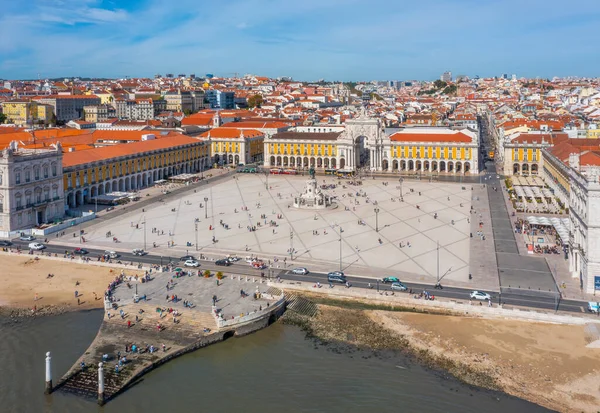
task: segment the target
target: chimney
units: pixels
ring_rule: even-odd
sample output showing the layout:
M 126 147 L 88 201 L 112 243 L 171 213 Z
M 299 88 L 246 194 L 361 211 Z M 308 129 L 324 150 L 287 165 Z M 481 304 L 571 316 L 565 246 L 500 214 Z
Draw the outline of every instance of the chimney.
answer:
M 568 163 L 570 167 L 577 171 L 579 171 L 580 163 L 580 154 L 576 153 L 571 153 L 569 156 Z
M 69 147 L 68 150 L 68 152 L 75 152 L 75 148 L 73 147 Z

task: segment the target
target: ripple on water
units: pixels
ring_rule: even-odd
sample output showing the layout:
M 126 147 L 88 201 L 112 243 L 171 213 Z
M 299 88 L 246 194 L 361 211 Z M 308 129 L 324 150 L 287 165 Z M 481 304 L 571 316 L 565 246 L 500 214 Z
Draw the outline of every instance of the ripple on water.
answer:
M 277 324 L 247 337 L 229 339 L 223 343 L 211 346 L 172 361 L 147 375 L 141 383 L 109 403 L 102 409 L 103 413 L 156 412 L 175 411 L 200 411 L 208 409 L 213 413 L 239 411 L 246 413 L 294 412 L 323 412 L 340 413 L 418 411 L 422 413 L 453 412 L 526 413 L 548 411 L 538 406 L 516 399 L 497 395 L 463 386 L 452 380 L 445 380 L 401 357 L 384 354 L 380 357 L 368 352 L 337 352 L 334 347 L 317 345 L 304 337 L 304 333 L 294 327 Z M 0 351 L 0 364 L 3 368 L 0 383 L 0 410 L 11 412 L 76 412 L 99 411 L 93 402 L 58 393 L 47 398 L 43 395 L 44 377 L 44 353 L 49 350 L 53 352 L 54 380 L 66 372 L 94 338 L 101 320 L 102 311 L 84 313 L 74 313 L 11 324 L 0 322 L 0 332 L 6 351 Z

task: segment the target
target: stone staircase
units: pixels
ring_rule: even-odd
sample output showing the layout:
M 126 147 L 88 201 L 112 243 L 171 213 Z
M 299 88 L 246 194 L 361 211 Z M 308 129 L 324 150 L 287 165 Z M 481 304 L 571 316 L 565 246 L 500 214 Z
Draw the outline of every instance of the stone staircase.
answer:
M 66 380 L 64 384 L 60 388 L 61 391 L 89 398 L 97 398 L 98 384 L 98 378 L 97 365 L 88 365 L 83 371 L 79 370 Z M 111 369 L 104 367 L 105 387 L 105 399 L 109 399 L 121 388 L 120 379 Z
M 299 314 L 310 317 L 314 317 L 318 312 L 318 308 L 316 304 L 309 300 L 300 296 L 293 292 L 286 292 L 286 308 Z

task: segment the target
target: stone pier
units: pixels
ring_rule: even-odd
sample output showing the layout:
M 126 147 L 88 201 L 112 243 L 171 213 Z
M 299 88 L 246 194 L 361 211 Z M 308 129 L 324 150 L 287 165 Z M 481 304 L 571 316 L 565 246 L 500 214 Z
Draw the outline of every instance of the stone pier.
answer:
M 194 270 L 192 276 L 186 275 L 178 278 L 172 273 L 157 274 L 151 281 L 143 283 L 133 280 L 121 283 L 114 292 L 116 308 L 106 311 L 97 336 L 85 352 L 61 379 L 54 389 L 96 399 L 102 404 L 110 400 L 136 382 L 147 372 L 176 357 L 233 336 L 244 335 L 265 327 L 282 313 L 285 305 L 283 296 L 274 296 L 267 294 L 268 286 L 260 282 L 240 280 L 227 275 L 217 284 L 214 275 L 209 278 L 199 277 Z M 104 381 L 99 387 L 99 365 L 102 361 Z M 191 308 L 184 305 L 183 301 L 190 302 Z M 215 305 L 213 309 L 213 296 L 217 296 Z M 167 302 L 167 282 L 169 286 Z

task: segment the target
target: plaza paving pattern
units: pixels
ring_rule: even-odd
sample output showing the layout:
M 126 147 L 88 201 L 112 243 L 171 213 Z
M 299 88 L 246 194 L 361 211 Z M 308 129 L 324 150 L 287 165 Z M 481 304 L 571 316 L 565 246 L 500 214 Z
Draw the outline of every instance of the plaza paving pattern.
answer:
M 87 246 L 126 251 L 144 246 L 144 220 L 146 224 L 146 247 L 153 254 L 171 256 L 203 253 L 236 254 L 241 257 L 253 255 L 266 259 L 289 257 L 290 235 L 292 231 L 295 261 L 309 266 L 312 261 L 330 265 L 331 271 L 339 268 L 339 232 L 342 227 L 342 261 L 345 272 L 356 274 L 367 268 L 386 270 L 434 282 L 437 273 L 436 246 L 439 240 L 440 275 L 446 273 L 445 280 L 468 281 L 471 226 L 469 222 L 472 192 L 469 186 L 457 183 L 418 181 L 404 181 L 402 188 L 404 202 L 399 202 L 400 192 L 398 179 L 366 179 L 362 186 L 352 186 L 342 179 L 343 188 L 334 177 L 318 177 L 319 184 L 338 184 L 337 188 L 325 192 L 337 197 L 338 208 L 315 212 L 295 209 L 290 206 L 294 197 L 303 190 L 307 177 L 272 175 L 267 179 L 271 190 L 265 190 L 265 175 L 240 174 L 233 178 L 209 187 L 200 186 L 174 198 L 135 210 L 89 226 L 86 230 Z M 198 253 L 195 246 L 195 219 L 198 219 Z M 379 234 L 376 230 L 375 200 L 380 211 L 378 215 Z M 120 240 L 118 244 L 106 235 L 107 230 Z M 77 239 L 66 238 L 60 242 L 76 243 Z M 247 226 L 257 226 L 257 231 L 249 232 Z M 270 221 L 276 221 L 277 227 L 268 226 Z M 366 196 L 355 196 L 361 190 Z M 168 242 L 173 242 L 175 247 L 167 247 Z M 229 229 L 222 227 L 221 220 Z

